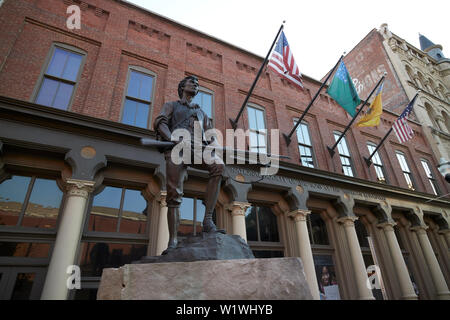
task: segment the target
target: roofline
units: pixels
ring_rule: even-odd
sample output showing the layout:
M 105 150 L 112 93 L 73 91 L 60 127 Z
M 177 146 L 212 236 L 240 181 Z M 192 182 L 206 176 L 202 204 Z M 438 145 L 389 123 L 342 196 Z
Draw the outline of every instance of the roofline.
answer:
M 199 30 L 189 26 L 176 21 L 172 19 L 162 15 L 154 12 L 145 8 L 130 2 L 126 0 L 111 0 L 119 3 L 124 5 L 144 12 L 144 13 L 152 15 L 169 23 L 179 26 L 188 31 L 192 31 L 200 35 L 218 43 L 232 48 L 254 57 L 263 61 L 265 58 L 248 50 L 244 49 L 240 47 L 218 38 Z M 307 80 L 316 84 L 320 85 L 323 83 L 320 81 L 302 73 L 302 77 Z

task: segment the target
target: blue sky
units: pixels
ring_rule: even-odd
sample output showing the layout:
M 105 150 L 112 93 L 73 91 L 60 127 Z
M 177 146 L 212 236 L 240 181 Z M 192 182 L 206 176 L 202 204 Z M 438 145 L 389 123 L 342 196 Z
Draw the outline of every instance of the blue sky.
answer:
M 379 28 L 382 23 L 388 23 L 390 30 L 413 45 L 419 48 L 418 32 L 422 33 L 435 43 L 443 46 L 445 56 L 450 58 L 450 38 L 448 34 L 450 27 L 448 16 L 450 9 L 450 0 L 431 0 L 427 1 L 417 0 L 380 0 L 376 1 L 358 0 L 343 0 L 339 1 L 325 0 L 317 1 L 283 0 L 274 1 L 262 0 L 228 0 L 224 1 L 212 0 L 127 0 L 137 5 L 203 32 L 247 50 L 264 58 L 282 22 L 286 20 L 285 33 L 301 72 L 316 79 L 322 78 L 344 51 L 348 52 L 365 36 L 374 28 Z

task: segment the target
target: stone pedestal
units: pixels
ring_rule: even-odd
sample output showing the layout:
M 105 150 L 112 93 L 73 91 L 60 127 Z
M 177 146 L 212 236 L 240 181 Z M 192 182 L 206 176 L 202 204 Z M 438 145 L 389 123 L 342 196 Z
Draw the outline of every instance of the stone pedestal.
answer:
M 272 300 L 313 300 L 312 296 L 306 280 L 302 262 L 300 258 L 274 258 L 270 259 L 251 259 L 217 260 L 186 262 L 134 264 L 126 265 L 120 268 L 104 269 L 97 297 L 100 300 Z

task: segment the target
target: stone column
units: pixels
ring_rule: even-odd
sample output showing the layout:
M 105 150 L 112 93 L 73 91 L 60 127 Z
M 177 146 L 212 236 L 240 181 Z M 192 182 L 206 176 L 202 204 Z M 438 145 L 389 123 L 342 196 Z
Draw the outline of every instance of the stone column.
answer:
M 374 298 L 371 289 L 369 289 L 367 284 L 369 283 L 367 273 L 360 246 L 358 240 L 354 224 L 354 221 L 358 219 L 357 217 L 353 216 L 345 216 L 338 219 L 338 222 L 342 223 L 344 227 L 351 256 L 351 258 L 355 274 L 359 300 L 374 300 Z
M 230 212 L 230 213 L 232 217 L 232 234 L 241 236 L 246 242 L 247 240 L 246 233 L 245 214 L 246 210 L 250 207 L 251 207 L 251 204 L 246 202 L 239 202 L 235 201 L 231 203 L 225 208 Z
M 444 237 L 448 247 L 450 248 L 450 229 L 446 229 L 442 230 L 439 230 L 438 233 L 442 235 Z
M 166 199 L 167 192 L 161 191 L 156 198 L 160 205 L 158 224 L 156 250 L 156 255 L 161 255 L 162 252 L 167 248 L 169 239 L 168 223 L 167 216 L 168 209 Z
M 41 297 L 42 300 L 63 300 L 67 299 L 68 290 L 67 281 L 70 275 L 67 271 L 68 266 L 74 265 L 77 251 L 79 246 L 82 233 L 86 205 L 90 194 L 93 190 L 95 182 L 82 180 L 68 179 L 66 182 L 66 200 L 64 210 L 60 219 L 59 226 L 54 247 L 46 277 L 43 290 Z
M 427 264 L 429 268 L 433 282 L 435 286 L 437 293 L 437 298 L 440 300 L 450 300 L 450 293 L 446 283 L 446 281 L 440 268 L 439 264 L 432 247 L 427 235 L 426 231 L 427 227 L 423 226 L 417 226 L 410 229 L 416 233 L 421 247 Z
M 306 220 L 307 215 L 311 213 L 311 211 L 298 209 L 288 213 L 288 216 L 294 219 L 295 223 L 296 235 L 297 235 L 296 239 L 299 250 L 300 257 L 302 260 L 306 276 L 307 281 L 310 288 L 313 299 L 320 300 L 320 296 L 315 269 L 313 257 L 308 231 Z
M 399 280 L 401 292 L 402 293 L 401 300 L 417 300 L 418 298 L 414 290 L 409 274 L 407 267 L 405 262 L 393 228 L 397 224 L 394 222 L 391 223 L 387 222 L 378 225 L 378 227 L 382 228 L 385 234 L 393 261 L 394 266 L 396 271 L 396 275 Z

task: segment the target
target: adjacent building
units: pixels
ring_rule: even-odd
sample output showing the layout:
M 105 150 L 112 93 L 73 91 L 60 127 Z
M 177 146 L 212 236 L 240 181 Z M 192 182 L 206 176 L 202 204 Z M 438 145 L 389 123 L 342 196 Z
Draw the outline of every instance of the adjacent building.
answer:
M 229 118 L 235 118 L 264 58 L 236 46 L 125 1 L 115 0 L 5 0 L 0 11 L 0 299 L 95 299 L 102 269 L 127 264 L 144 256 L 161 254 L 168 241 L 164 156 L 157 150 L 140 145 L 140 138 L 156 138 L 151 124 L 165 102 L 178 99 L 176 86 L 187 75 L 197 75 L 201 87 L 197 100 L 221 132 L 231 128 Z M 330 97 L 322 93 L 288 145 L 279 136 L 280 154 L 290 157 L 281 161 L 278 173 L 261 179 L 259 169 L 253 165 L 227 164 L 215 214 L 217 226 L 245 238 L 257 258 L 301 256 L 314 299 L 449 299 L 450 198 L 446 195 L 450 189 L 436 168 L 438 162 L 425 125 L 415 118 L 408 121 L 416 134 L 413 140 L 401 145 L 392 136 L 379 151 L 369 168 L 364 160 L 390 127 L 409 96 L 393 69 L 393 63 L 384 62 L 389 81 L 399 89 L 384 99 L 389 105 L 378 128 L 350 129 L 332 157 L 326 147 L 333 145 L 351 119 Z M 245 148 L 271 147 L 272 128 L 288 133 L 322 83 L 304 75 L 304 90 L 298 89 L 270 72 L 264 72 L 237 127 L 249 131 Z M 185 184 L 180 237 L 200 232 L 207 172 L 189 169 Z M 448 110 L 448 90 L 440 99 Z M 74 286 L 78 274 L 81 278 L 81 289 Z M 386 57 L 386 49 L 379 47 L 378 52 Z

